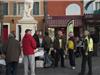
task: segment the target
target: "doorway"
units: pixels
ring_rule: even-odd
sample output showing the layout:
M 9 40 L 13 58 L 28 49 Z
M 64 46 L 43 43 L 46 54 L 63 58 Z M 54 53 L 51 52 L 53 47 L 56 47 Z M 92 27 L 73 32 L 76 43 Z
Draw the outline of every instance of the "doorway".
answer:
M 19 41 L 21 41 L 21 33 L 22 29 L 21 31 L 21 25 L 16 25 L 16 39 Z
M 7 42 L 8 38 L 8 25 L 3 25 L 2 34 L 2 36 L 3 42 Z
M 80 27 L 74 27 L 74 37 L 79 37 L 80 35 Z

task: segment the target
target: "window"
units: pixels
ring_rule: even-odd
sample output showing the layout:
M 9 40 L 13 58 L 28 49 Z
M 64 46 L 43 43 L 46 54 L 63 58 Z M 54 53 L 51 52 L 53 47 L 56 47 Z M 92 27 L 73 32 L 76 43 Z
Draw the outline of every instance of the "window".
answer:
M 34 2 L 33 7 L 33 15 L 39 15 L 39 2 Z
M 3 3 L 3 15 L 8 15 L 8 3 Z
M 15 2 L 14 1 L 13 11 L 13 15 L 16 15 L 17 10 L 16 7 L 17 7 Z
M 79 5 L 77 4 L 70 4 L 66 9 L 66 15 L 81 15 L 81 9 Z M 76 10 L 77 10 L 77 11 L 76 12 Z
M 95 6 L 96 4 L 96 10 L 99 10 L 100 8 L 100 2 L 96 2 Z
M 17 6 L 17 15 L 21 15 L 22 16 L 24 12 L 24 3 L 18 3 Z

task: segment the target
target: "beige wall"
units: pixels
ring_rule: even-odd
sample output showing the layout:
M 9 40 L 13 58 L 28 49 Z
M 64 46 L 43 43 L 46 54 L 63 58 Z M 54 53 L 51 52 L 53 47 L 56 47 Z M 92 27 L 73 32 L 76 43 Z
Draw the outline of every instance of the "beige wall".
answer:
M 18 19 L 19 20 L 23 17 L 21 16 L 17 16 L 15 15 L 14 17 L 13 12 L 13 1 L 8 0 L 8 15 L 6 16 L 4 16 L 3 22 L 6 23 L 10 23 L 10 31 L 14 31 L 12 30 L 16 31 L 16 24 L 18 23 Z M 35 18 L 38 22 L 38 30 L 43 30 L 44 22 L 43 24 L 44 15 L 43 17 L 44 13 L 44 5 L 42 0 L 40 3 L 40 15 L 36 16 L 34 16 Z M 11 21 L 14 20 L 14 22 Z
M 11 29 L 10 31 L 14 31 L 12 30 L 16 31 L 16 24 L 18 23 L 18 19 L 19 21 L 22 17 L 15 16 L 17 17 L 10 16 L 6 16 L 5 18 L 4 16 L 3 22 L 6 23 L 10 23 L 11 27 L 10 25 Z M 44 23 L 43 22 L 44 17 L 42 16 L 35 16 L 35 18 L 38 22 L 38 30 L 43 30 Z M 14 20 L 14 22 L 11 21 Z

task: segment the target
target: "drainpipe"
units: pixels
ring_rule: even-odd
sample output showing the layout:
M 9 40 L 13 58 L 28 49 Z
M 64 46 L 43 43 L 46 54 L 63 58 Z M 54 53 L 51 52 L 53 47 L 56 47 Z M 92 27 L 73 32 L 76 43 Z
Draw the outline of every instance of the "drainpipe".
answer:
M 48 10 L 47 5 L 47 0 L 44 0 L 44 25 L 45 23 L 44 28 L 44 32 L 48 30 L 47 27 L 47 8 Z
M 3 22 L 3 3 L 4 2 L 0 1 L 0 35 L 2 38 L 2 34 Z

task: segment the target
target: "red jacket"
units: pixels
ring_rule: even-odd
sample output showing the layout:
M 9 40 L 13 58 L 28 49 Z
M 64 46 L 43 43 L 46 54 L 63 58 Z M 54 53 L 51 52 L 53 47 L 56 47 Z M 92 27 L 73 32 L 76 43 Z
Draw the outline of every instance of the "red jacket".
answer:
M 23 38 L 22 43 L 23 51 L 24 55 L 29 55 L 34 54 L 34 50 L 36 49 L 36 42 L 34 38 L 29 34 L 25 34 L 25 36 Z

